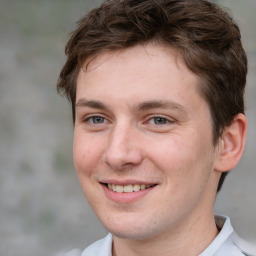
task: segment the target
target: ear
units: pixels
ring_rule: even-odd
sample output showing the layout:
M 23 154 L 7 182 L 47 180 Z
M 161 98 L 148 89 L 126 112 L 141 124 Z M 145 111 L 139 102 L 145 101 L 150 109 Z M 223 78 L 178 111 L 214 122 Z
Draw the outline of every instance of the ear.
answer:
M 247 130 L 247 120 L 244 114 L 240 113 L 234 119 L 230 126 L 225 128 L 225 129 L 221 138 L 220 137 L 218 155 L 216 159 L 215 164 L 214 166 L 216 171 L 225 172 L 230 170 L 235 167 L 238 163 L 241 157 L 244 150 Z

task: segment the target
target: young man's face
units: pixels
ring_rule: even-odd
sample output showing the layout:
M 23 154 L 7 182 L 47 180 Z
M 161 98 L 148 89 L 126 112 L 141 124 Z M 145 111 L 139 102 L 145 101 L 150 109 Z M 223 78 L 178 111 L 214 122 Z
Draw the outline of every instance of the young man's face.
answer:
M 212 216 L 213 207 L 218 180 L 220 174 L 213 169 L 218 154 L 217 149 L 213 146 L 212 121 L 208 105 L 198 91 L 199 78 L 187 69 L 179 56 L 165 46 L 152 45 L 138 46 L 118 52 L 107 52 L 100 55 L 88 65 L 87 71 L 80 70 L 77 83 L 76 116 L 74 136 L 74 161 L 79 179 L 85 194 L 93 210 L 104 225 L 111 233 L 122 238 L 141 239 L 151 238 L 160 234 L 165 234 L 179 231 Z

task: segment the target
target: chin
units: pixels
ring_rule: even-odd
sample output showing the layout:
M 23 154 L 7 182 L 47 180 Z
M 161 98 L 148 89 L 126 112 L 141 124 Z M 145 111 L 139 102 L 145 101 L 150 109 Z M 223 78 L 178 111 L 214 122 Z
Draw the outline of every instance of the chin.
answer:
M 109 232 L 113 235 L 117 237 L 122 239 L 137 240 L 145 240 L 150 238 L 154 236 L 150 234 L 145 234 L 145 233 L 141 231 L 137 232 L 127 231 L 128 230 L 123 231 L 119 231 L 113 230 L 113 232 Z
M 110 233 L 115 236 L 122 239 L 140 240 L 144 240 L 149 239 L 155 236 L 158 232 L 157 233 L 158 230 L 151 226 L 147 224 L 143 225 L 134 225 L 135 222 L 134 221 L 133 225 L 119 225 L 115 226 L 115 225 L 110 226 L 110 225 L 105 226 Z

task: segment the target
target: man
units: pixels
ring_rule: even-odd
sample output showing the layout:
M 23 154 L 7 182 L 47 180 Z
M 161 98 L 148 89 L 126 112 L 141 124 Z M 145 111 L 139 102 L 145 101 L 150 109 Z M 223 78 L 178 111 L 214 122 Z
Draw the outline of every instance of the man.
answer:
M 213 209 L 216 194 L 220 189 L 228 171 L 235 167 L 241 156 L 244 148 L 247 126 L 247 121 L 244 112 L 243 94 L 246 81 L 247 59 L 241 43 L 239 29 L 229 16 L 213 3 L 202 0 L 116 0 L 104 2 L 101 7 L 93 10 L 81 20 L 66 46 L 67 61 L 61 72 L 58 84 L 58 90 L 66 95 L 72 104 L 74 127 L 74 162 L 82 188 L 95 214 L 110 233 L 107 237 L 93 244 L 83 252 L 83 256 L 129 256 L 158 255 L 193 256 L 254 255 L 245 247 L 241 246 L 241 242 L 233 230 L 228 217 L 214 216 Z

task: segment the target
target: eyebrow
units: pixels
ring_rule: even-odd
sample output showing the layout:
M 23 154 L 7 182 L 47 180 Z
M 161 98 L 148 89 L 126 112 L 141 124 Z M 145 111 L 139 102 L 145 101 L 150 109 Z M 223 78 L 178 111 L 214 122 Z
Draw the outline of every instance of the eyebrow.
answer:
M 156 100 L 152 100 L 154 101 L 148 101 L 140 103 L 136 106 L 135 105 L 135 110 L 140 111 L 144 111 L 156 108 L 172 109 L 176 109 L 182 112 L 187 112 L 187 111 L 186 107 L 176 102 L 170 101 Z
M 78 107 L 87 107 L 99 109 L 104 110 L 104 109 L 108 109 L 106 105 L 99 101 L 92 100 L 88 100 L 83 98 L 81 99 L 77 102 L 75 106 Z
M 171 109 L 171 110 L 175 109 L 182 112 L 186 113 L 187 111 L 186 107 L 176 102 L 171 101 L 159 100 L 154 100 L 150 101 L 146 101 L 138 104 L 131 108 L 135 111 L 146 111 L 152 109 L 158 108 Z M 99 101 L 95 100 L 88 100 L 84 98 L 82 98 L 76 103 L 76 107 L 87 107 L 104 110 L 110 110 L 106 105 Z

